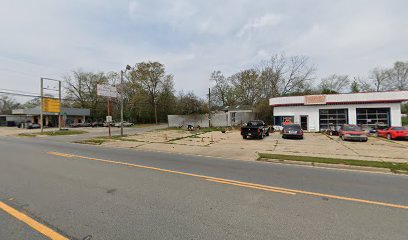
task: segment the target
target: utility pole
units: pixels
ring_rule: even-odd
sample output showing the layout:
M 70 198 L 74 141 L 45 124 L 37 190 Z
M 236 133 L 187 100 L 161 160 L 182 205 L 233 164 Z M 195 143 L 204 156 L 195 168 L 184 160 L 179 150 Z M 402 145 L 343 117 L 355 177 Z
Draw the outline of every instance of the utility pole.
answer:
M 41 94 L 40 103 L 40 118 L 41 134 L 43 131 L 43 78 L 40 78 L 40 83 L 41 81 L 40 86 L 41 84 L 40 96 Z
M 124 108 L 123 104 L 124 106 L 123 89 L 123 75 L 124 73 L 122 69 L 121 71 L 121 80 L 120 84 L 121 82 L 120 99 L 121 108 L 120 112 L 121 124 L 120 123 L 121 131 L 121 137 L 125 136 L 124 135 L 123 130 L 124 112 Z
M 110 95 L 107 99 L 107 107 L 108 115 L 110 118 Z M 109 136 L 110 138 L 111 136 L 111 117 L 108 122 Z
M 61 130 L 61 100 L 62 96 L 61 91 L 61 81 L 57 82 L 59 83 L 59 96 L 60 110 L 58 114 L 58 122 L 59 130 Z
M 208 96 L 208 100 L 209 114 L 209 128 L 211 128 L 211 88 L 209 88 Z

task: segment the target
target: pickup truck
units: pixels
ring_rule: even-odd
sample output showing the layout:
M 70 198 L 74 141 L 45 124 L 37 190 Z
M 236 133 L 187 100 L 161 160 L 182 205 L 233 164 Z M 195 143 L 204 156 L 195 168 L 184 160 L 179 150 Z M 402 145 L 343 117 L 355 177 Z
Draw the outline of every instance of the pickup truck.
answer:
M 241 127 L 241 134 L 243 138 L 243 139 L 247 139 L 249 137 L 263 139 L 265 135 L 266 136 L 269 136 L 270 129 L 264 121 L 258 120 L 254 120 L 248 122 Z

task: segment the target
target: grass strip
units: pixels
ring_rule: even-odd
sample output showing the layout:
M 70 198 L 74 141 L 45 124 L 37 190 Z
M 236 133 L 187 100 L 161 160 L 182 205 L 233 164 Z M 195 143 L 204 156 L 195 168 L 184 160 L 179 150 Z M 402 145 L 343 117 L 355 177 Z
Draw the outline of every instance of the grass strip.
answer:
M 292 155 L 276 154 L 264 153 L 258 153 L 259 157 L 258 161 L 267 161 L 267 159 L 283 160 L 298 161 L 315 163 L 334 164 L 339 164 L 355 166 L 369 167 L 380 168 L 386 168 L 395 173 L 404 173 L 408 174 L 408 163 L 385 162 L 377 161 L 368 161 L 364 160 L 346 159 L 328 158 L 320 157 L 304 156 Z
M 25 137 L 35 137 L 38 135 L 55 136 L 73 135 L 83 134 L 88 133 L 87 131 L 77 130 L 58 130 L 56 131 L 50 131 L 35 133 L 22 133 L 18 134 L 18 136 Z
M 87 131 L 77 130 L 58 130 L 56 131 L 49 131 L 41 133 L 35 134 L 39 135 L 56 136 L 71 135 L 75 135 L 88 133 Z
M 83 140 L 75 141 L 75 143 L 85 144 L 96 145 L 100 145 L 106 141 L 107 140 L 101 139 L 93 138 L 95 139 L 87 139 Z

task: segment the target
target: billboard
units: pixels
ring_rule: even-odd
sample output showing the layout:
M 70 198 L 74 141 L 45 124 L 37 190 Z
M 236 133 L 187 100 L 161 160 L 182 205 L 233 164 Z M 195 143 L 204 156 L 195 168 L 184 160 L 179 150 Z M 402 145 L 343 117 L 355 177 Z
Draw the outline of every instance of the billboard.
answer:
M 117 94 L 118 95 L 116 87 L 108 85 L 104 85 L 98 84 L 97 87 L 97 95 L 99 96 L 103 96 L 108 97 L 117 98 Z

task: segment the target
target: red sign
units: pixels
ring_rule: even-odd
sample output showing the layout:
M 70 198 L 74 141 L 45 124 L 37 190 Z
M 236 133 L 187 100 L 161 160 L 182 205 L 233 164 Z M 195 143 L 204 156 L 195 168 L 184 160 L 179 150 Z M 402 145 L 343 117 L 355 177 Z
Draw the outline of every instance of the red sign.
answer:
M 309 96 L 305 96 L 304 103 L 306 105 L 313 105 L 326 104 L 326 95 L 307 95 Z

